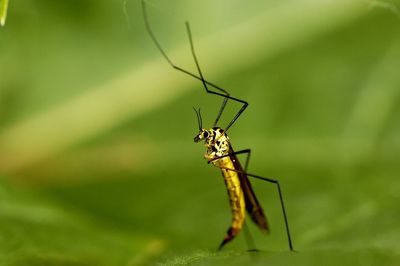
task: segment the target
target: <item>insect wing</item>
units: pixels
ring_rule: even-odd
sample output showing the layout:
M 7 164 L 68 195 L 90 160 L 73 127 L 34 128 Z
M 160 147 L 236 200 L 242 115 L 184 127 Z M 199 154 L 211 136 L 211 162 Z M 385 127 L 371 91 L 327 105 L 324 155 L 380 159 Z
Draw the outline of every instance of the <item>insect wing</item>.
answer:
M 260 204 L 257 199 L 253 189 L 252 188 L 250 181 L 244 171 L 236 155 L 232 154 L 230 157 L 234 164 L 235 168 L 238 172 L 239 178 L 244 195 L 245 199 L 246 209 L 255 224 L 263 231 L 268 232 L 269 230 L 268 223 L 262 208 Z

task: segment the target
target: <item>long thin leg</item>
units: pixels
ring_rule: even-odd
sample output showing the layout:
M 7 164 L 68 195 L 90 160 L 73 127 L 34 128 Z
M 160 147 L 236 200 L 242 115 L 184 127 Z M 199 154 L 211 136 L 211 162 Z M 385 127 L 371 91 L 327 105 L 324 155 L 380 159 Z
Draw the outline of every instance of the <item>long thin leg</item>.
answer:
M 215 121 L 213 125 L 213 127 L 216 127 L 219 120 L 226 106 L 228 99 L 226 96 L 223 100 L 223 101 L 220 108 L 217 116 Z
M 196 65 L 199 74 L 204 87 L 207 92 L 210 93 L 214 94 L 214 92 L 210 91 L 207 86 L 207 84 L 205 81 L 195 52 L 193 39 L 192 36 L 189 23 L 186 21 L 187 34 L 188 34 L 192 55 Z M 224 96 L 216 93 L 216 94 L 224 97 L 222 104 L 215 121 L 214 126 L 217 124 L 221 116 L 229 98 L 234 99 L 229 96 L 229 93 L 224 90 L 225 95 Z M 239 110 L 239 112 L 228 125 L 225 129 L 225 132 L 232 125 L 240 114 L 240 113 L 244 111 Z M 238 99 L 237 100 L 243 103 L 243 101 Z
M 247 223 L 245 223 L 244 226 L 244 231 L 246 239 L 246 241 L 249 247 L 249 251 L 256 251 L 259 249 L 257 249 L 253 238 L 249 229 L 247 225 Z M 247 172 L 250 158 L 251 153 L 251 149 L 244 149 L 246 150 L 241 150 L 233 154 L 237 155 L 240 154 L 245 153 L 247 154 L 245 164 L 245 169 L 244 167 L 245 172 Z
M 249 251 L 254 251 L 258 250 L 255 246 L 254 240 L 248 227 L 247 223 L 245 221 L 244 226 L 244 232 L 246 241 Z
M 186 21 L 186 25 L 192 52 L 200 77 L 190 72 L 175 65 L 163 49 L 154 34 L 152 30 L 148 19 L 145 0 L 142 0 L 142 6 L 145 24 L 147 30 L 151 38 L 164 57 L 167 61 L 173 68 L 189 75 L 199 80 L 201 80 L 207 93 L 208 93 L 224 97 L 224 99 L 214 124 L 216 124 L 219 120 L 226 105 L 228 99 L 230 99 L 242 103 L 243 105 L 225 129 L 227 131 L 247 107 L 248 103 L 245 101 L 237 98 L 231 97 L 227 91 L 212 83 L 205 80 L 202 74 L 194 51 L 194 47 L 191 35 L 189 23 Z M 208 85 L 212 87 L 220 92 L 211 91 L 207 86 Z
M 247 245 L 248 245 L 249 251 L 254 251 L 258 250 L 256 247 L 255 243 L 250 231 L 246 222 L 244 224 L 244 232 Z M 251 149 L 245 149 L 243 150 L 242 150 L 229 154 L 216 158 L 215 157 L 212 161 L 226 157 L 231 155 L 232 154 L 236 155 L 245 153 L 246 154 L 247 154 L 245 163 L 245 167 L 244 169 L 246 173 L 247 171 L 251 153 Z
M 250 158 L 251 153 L 251 149 L 246 149 L 242 150 L 227 154 L 213 159 L 207 162 L 210 163 L 214 161 L 222 158 L 231 156 L 232 155 L 236 155 L 246 153 L 247 155 L 245 164 L 245 168 L 244 169 L 246 173 L 247 171 L 247 170 Z
M 285 223 L 285 225 L 288 241 L 290 251 L 294 251 L 290 233 L 288 221 L 285 208 L 282 194 L 280 186 L 279 181 L 274 179 L 263 177 L 234 169 L 223 167 L 217 166 L 218 168 L 236 172 L 239 173 L 245 174 L 252 177 L 271 183 L 275 184 L 277 187 L 278 192 Z M 240 151 L 234 154 L 238 154 L 239 152 L 244 153 L 245 149 L 244 151 Z
M 248 169 L 248 165 L 250 160 L 251 153 L 251 149 L 244 149 L 246 150 L 241 150 L 244 151 L 246 153 L 247 153 L 246 161 L 245 163 L 245 167 L 244 169 L 246 173 Z

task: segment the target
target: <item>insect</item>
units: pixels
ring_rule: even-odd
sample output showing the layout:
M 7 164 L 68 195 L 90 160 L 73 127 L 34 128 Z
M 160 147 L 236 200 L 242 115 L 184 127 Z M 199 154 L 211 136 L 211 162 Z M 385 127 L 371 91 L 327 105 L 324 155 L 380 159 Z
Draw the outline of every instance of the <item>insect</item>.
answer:
M 207 129 L 203 128 L 200 109 L 195 110 L 197 117 L 199 129 L 199 133 L 195 136 L 194 141 L 197 142 L 204 141 L 207 150 L 204 156 L 207 162 L 221 169 L 227 190 L 232 216 L 232 222 L 224 238 L 219 246 L 219 250 L 236 237 L 244 226 L 246 211 L 253 221 L 263 232 L 268 232 L 269 228 L 265 214 L 255 195 L 248 176 L 258 179 L 274 184 L 277 189 L 280 201 L 285 224 L 289 248 L 293 252 L 293 247 L 281 189 L 278 180 L 273 179 L 251 174 L 247 172 L 247 168 L 252 150 L 248 149 L 238 151 L 234 151 L 227 133 L 228 129 L 232 126 L 247 107 L 248 103 L 245 101 L 231 96 L 227 91 L 216 85 L 204 79 L 195 51 L 190 27 L 188 22 L 185 23 L 192 54 L 198 73 L 198 75 L 192 73 L 175 65 L 167 55 L 152 31 L 148 18 L 145 0 L 142 1 L 143 14 L 146 28 L 152 40 L 168 63 L 175 69 L 193 77 L 201 81 L 207 93 L 224 98 L 212 128 Z M 243 104 L 241 108 L 225 128 L 218 127 L 217 125 L 222 114 L 229 99 Z M 236 156 L 240 154 L 247 154 L 245 166 L 244 169 Z M 209 87 L 216 89 L 212 91 Z

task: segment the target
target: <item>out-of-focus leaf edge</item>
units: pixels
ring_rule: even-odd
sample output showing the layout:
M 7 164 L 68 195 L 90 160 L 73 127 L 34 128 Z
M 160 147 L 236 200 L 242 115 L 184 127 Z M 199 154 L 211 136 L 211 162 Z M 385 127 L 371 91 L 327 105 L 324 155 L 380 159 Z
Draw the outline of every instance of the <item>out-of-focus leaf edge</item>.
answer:
M 4 26 L 5 24 L 7 14 L 8 0 L 0 0 L 0 26 Z

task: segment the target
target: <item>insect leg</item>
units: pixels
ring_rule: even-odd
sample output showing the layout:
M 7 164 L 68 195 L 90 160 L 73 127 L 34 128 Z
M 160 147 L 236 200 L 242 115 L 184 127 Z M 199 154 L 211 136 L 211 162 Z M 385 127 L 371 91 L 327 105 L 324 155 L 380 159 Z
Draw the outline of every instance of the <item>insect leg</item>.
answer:
M 142 9 L 146 28 L 152 40 L 168 63 L 175 69 L 193 77 L 201 81 L 207 93 L 217 95 L 224 98 L 216 119 L 213 125 L 216 125 L 220 118 L 227 103 L 228 99 L 234 100 L 243 104 L 241 108 L 228 125 L 224 130 L 227 131 L 247 107 L 248 103 L 245 101 L 237 98 L 231 97 L 227 91 L 216 85 L 204 79 L 195 53 L 194 48 L 190 27 L 188 22 L 186 22 L 186 26 L 191 47 L 192 54 L 196 64 L 196 66 L 200 76 L 198 76 L 174 64 L 170 58 L 169 58 L 157 39 L 150 26 L 149 22 L 145 0 L 142 0 Z M 208 88 L 207 85 L 212 87 L 218 91 L 213 91 Z
M 256 251 L 259 249 L 257 249 L 253 238 L 246 222 L 244 224 L 244 230 L 245 238 L 249 251 Z M 249 160 L 250 160 L 251 149 L 246 149 L 242 150 L 229 154 L 216 158 L 212 159 L 214 160 L 208 161 L 210 162 L 229 156 L 232 154 L 238 155 L 239 154 L 243 154 L 243 153 L 247 154 L 246 159 L 245 168 L 245 172 L 247 172 Z
M 246 222 L 245 222 L 244 226 L 244 230 L 246 242 L 249 249 L 249 251 L 258 251 L 258 249 L 257 249 L 253 238 Z M 251 153 L 251 149 L 244 149 L 246 150 L 241 150 L 237 152 L 233 153 L 236 155 L 244 153 L 247 154 L 245 163 L 245 167 L 244 169 L 246 173 L 247 171 Z
M 156 37 L 150 25 L 147 13 L 147 9 L 146 2 L 145 0 L 142 0 L 142 9 L 146 28 L 152 40 L 155 44 L 163 56 L 170 65 L 171 67 L 203 82 L 214 88 L 224 94 L 220 95 L 223 96 L 229 96 L 229 93 L 225 90 L 214 84 L 206 80 L 205 79 L 194 74 L 174 64 L 170 58 L 169 58 Z M 223 107 L 227 104 L 225 98 L 222 107 Z M 190 40 L 192 43 L 192 39 L 190 36 Z M 208 93 L 208 89 L 207 87 L 207 91 Z M 189 31 L 190 33 L 190 28 Z
M 256 251 L 258 250 L 256 247 L 255 243 L 248 226 L 246 222 L 245 222 L 243 227 L 244 231 L 244 234 L 247 246 L 248 246 L 248 251 Z M 214 160 L 209 161 L 209 163 L 215 160 L 217 160 L 234 154 L 235 155 L 241 154 L 245 153 L 247 155 L 246 157 L 245 172 L 247 172 L 248 165 L 250 157 L 251 151 L 250 149 L 244 149 L 246 150 L 242 150 L 229 154 L 216 158 L 212 159 Z
M 218 166 L 220 167 L 218 168 L 225 169 L 231 171 L 233 171 L 238 173 L 242 173 L 255 178 L 266 181 L 267 182 L 275 184 L 277 187 L 278 192 L 282 210 L 283 215 L 285 223 L 285 227 L 287 235 L 289 247 L 290 251 L 294 251 L 290 233 L 288 221 L 283 198 L 282 192 L 280 186 L 279 181 L 274 179 L 263 177 L 245 172 L 234 169 L 227 168 Z
M 267 182 L 275 184 L 277 187 L 278 192 L 280 200 L 283 216 L 284 216 L 285 226 L 286 231 L 288 240 L 289 248 L 292 251 L 294 251 L 290 233 L 288 221 L 286 211 L 285 209 L 283 197 L 279 181 L 274 179 L 263 177 L 247 173 L 247 175 L 258 179 L 263 180 Z
M 242 150 L 231 153 L 218 157 L 215 158 L 207 162 L 210 163 L 214 161 L 222 158 L 231 156 L 232 155 L 236 155 L 246 153 L 247 155 L 245 165 L 245 172 L 247 172 L 247 170 L 250 158 L 251 153 L 251 149 L 246 149 Z
M 246 222 L 245 222 L 243 227 L 244 229 L 244 233 L 246 242 L 248 247 L 248 251 L 255 251 L 259 250 L 257 249 L 253 238 Z
M 248 104 L 246 101 L 237 98 L 231 97 L 225 90 L 221 90 L 225 93 L 225 95 L 220 93 L 209 90 L 205 81 L 195 52 L 194 45 L 191 32 L 189 23 L 187 22 L 186 21 L 186 26 L 189 39 L 191 47 L 192 55 L 202 82 L 207 93 L 214 94 L 225 98 L 222 104 L 219 112 L 217 116 L 216 120 L 214 124 L 216 124 L 220 118 L 225 107 L 228 99 L 231 99 L 235 101 L 239 102 L 243 104 L 241 108 L 238 112 L 225 129 L 226 132 L 230 127 L 237 119 L 246 108 L 247 108 Z

